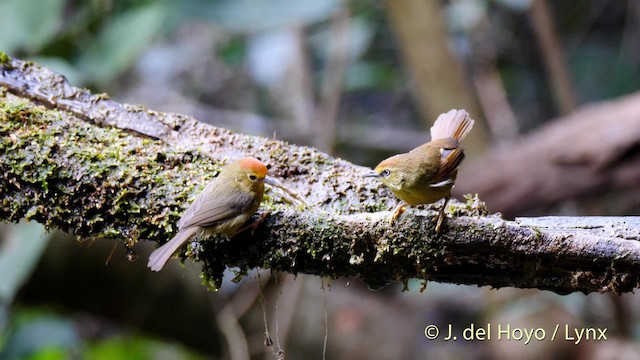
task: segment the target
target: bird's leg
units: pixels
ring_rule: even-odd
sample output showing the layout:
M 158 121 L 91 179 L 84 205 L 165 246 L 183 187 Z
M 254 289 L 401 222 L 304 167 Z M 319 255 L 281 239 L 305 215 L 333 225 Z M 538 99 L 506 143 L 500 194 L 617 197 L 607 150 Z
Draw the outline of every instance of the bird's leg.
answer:
M 261 214 L 257 220 L 239 229 L 235 234 L 238 234 L 250 228 L 251 230 L 251 235 L 254 236 L 257 228 L 266 218 L 270 213 L 270 211 L 266 211 Z
M 436 217 L 436 225 L 435 230 L 438 235 L 441 231 L 441 227 L 446 217 L 445 210 L 450 197 L 445 197 L 445 200 L 443 204 Z
M 405 207 L 410 204 L 403 202 L 395 208 L 392 215 L 389 220 L 390 225 L 393 225 L 399 217 L 405 210 Z

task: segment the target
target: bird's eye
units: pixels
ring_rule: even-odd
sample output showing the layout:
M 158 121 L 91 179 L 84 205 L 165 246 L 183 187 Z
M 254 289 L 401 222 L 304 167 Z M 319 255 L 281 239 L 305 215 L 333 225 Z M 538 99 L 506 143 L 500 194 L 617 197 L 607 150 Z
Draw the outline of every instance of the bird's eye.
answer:
M 251 174 L 249 175 L 248 176 L 251 181 L 253 181 L 257 180 L 257 176 L 253 174 Z
M 379 174 L 383 177 L 386 177 L 390 175 L 390 170 L 386 169 L 384 170 Z

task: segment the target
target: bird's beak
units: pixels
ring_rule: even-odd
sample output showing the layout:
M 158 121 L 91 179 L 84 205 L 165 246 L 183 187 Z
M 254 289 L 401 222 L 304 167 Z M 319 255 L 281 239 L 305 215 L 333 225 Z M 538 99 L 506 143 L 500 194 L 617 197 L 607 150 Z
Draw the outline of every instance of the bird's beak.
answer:
M 364 177 L 380 177 L 380 175 L 374 171 L 372 171 L 369 173 L 362 176 Z

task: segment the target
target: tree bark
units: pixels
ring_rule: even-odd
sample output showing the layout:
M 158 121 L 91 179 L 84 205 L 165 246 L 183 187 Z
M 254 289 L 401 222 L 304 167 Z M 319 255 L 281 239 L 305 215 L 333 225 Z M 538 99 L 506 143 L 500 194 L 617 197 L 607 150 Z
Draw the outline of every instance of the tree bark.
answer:
M 230 240 L 192 242 L 185 255 L 203 262 L 203 277 L 214 287 L 218 287 L 225 267 L 236 268 L 240 277 L 255 267 L 332 277 L 356 276 L 373 288 L 412 278 L 453 283 L 547 289 L 558 293 L 605 291 L 630 292 L 640 283 L 640 248 L 637 218 L 558 218 L 552 219 L 505 221 L 498 215 L 489 215 L 484 204 L 475 197 L 448 207 L 449 216 L 440 237 L 434 231 L 435 206 L 407 211 L 393 227 L 386 221 L 398 200 L 375 179 L 361 177 L 369 170 L 311 149 L 261 137 L 247 136 L 202 124 L 187 116 L 158 113 L 137 106 L 123 105 L 69 85 L 64 78 L 34 64 L 13 59 L 0 63 L 0 219 L 13 221 L 25 218 L 73 233 L 79 238 L 104 237 L 119 240 L 132 247 L 139 240 L 167 241 L 174 234 L 176 222 L 184 208 L 229 157 L 254 155 L 269 165 L 270 173 L 306 200 L 309 205 L 305 210 L 289 204 L 272 192 L 261 208 L 271 212 L 253 234 L 244 232 Z

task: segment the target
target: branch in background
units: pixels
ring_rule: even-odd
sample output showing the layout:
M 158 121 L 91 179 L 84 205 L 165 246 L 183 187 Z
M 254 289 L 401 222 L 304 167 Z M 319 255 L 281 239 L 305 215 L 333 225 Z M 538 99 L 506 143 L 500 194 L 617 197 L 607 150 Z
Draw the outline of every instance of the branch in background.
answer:
M 557 102 L 561 114 L 568 114 L 576 108 L 576 102 L 572 82 L 555 29 L 549 7 L 546 0 L 533 0 L 531 6 L 531 14 L 535 32 L 541 52 L 542 59 L 544 62 L 547 72 L 547 79 L 551 85 L 551 89 Z
M 445 112 L 453 108 L 459 109 L 464 108 L 478 120 L 482 120 L 480 108 L 466 81 L 458 62 L 449 49 L 447 42 L 446 27 L 442 21 L 440 1 L 409 0 L 386 0 L 385 4 L 391 25 L 396 35 L 407 73 L 413 88 L 415 102 L 421 113 L 427 129 L 441 112 Z M 471 159 L 488 147 L 487 138 L 484 133 L 484 126 L 477 122 L 473 130 L 465 140 L 466 146 L 477 151 L 466 155 Z
M 475 73 L 472 79 L 478 95 L 479 102 L 486 116 L 488 126 L 493 138 L 497 140 L 500 144 L 508 143 L 516 138 L 518 134 L 518 126 L 515 115 L 509 103 L 499 73 L 493 64 Z
M 319 135 L 311 142 L 314 146 L 322 151 L 329 153 L 333 153 L 338 112 L 339 108 L 345 74 L 348 63 L 349 51 L 349 34 L 350 14 L 348 8 L 344 8 L 335 14 L 331 21 L 331 41 L 325 73 L 320 103 L 317 109 L 316 124 L 315 132 Z
M 305 45 L 305 29 L 302 25 L 298 25 L 290 30 L 295 39 L 293 59 L 292 60 L 290 74 L 286 81 L 291 83 L 284 88 L 291 92 L 287 94 L 283 94 L 280 98 L 285 100 L 289 98 L 291 102 L 291 111 L 293 115 L 293 119 L 296 124 L 296 130 L 306 134 L 311 133 L 314 125 L 315 104 L 314 103 L 314 86 L 310 68 L 310 60 Z
M 510 217 L 522 214 L 542 214 L 555 205 L 575 199 L 590 198 L 604 199 L 604 195 L 614 191 L 625 194 L 628 201 L 636 200 L 636 206 L 640 205 L 637 189 L 640 176 L 640 102 L 640 92 L 620 99 L 584 107 L 563 118 L 556 119 L 531 134 L 516 141 L 511 145 L 490 153 L 484 158 L 474 162 L 468 162 L 461 168 L 455 189 L 461 193 L 472 192 L 480 194 L 481 198 L 489 204 L 492 211 L 499 211 Z
M 494 34 L 490 20 L 486 13 L 472 26 L 464 26 L 465 32 L 470 41 L 472 48 L 466 60 L 471 66 L 472 72 L 470 76 L 475 89 L 479 104 L 484 114 L 493 139 L 500 145 L 511 141 L 518 136 L 519 129 L 514 112 L 507 98 L 507 92 L 504 87 L 500 74 L 496 65 L 497 61 Z
M 640 244 L 637 240 L 638 224 L 626 219 L 609 220 L 582 218 L 570 227 L 544 223 L 508 222 L 496 215 L 488 216 L 483 204 L 472 198 L 465 204 L 454 203 L 447 210 L 455 216 L 447 221 L 442 236 L 436 237 L 432 220 L 436 211 L 413 209 L 404 214 L 394 227 L 388 226 L 389 211 L 398 201 L 374 179 L 361 178 L 368 170 L 328 156 L 315 150 L 264 138 L 241 135 L 199 123 L 189 117 L 156 113 L 137 107 L 126 106 L 69 86 L 63 78 L 32 64 L 13 59 L 0 68 L 0 130 L 2 134 L 0 150 L 0 219 L 12 221 L 25 218 L 68 231 L 81 238 L 104 237 L 133 243 L 142 239 L 165 241 L 175 232 L 174 225 L 188 200 L 218 171 L 224 159 L 234 155 L 251 154 L 269 164 L 271 173 L 305 198 L 311 206 L 303 211 L 282 202 L 274 195 L 262 207 L 272 212 L 254 234 L 241 233 L 231 241 L 208 241 L 190 244 L 187 255 L 204 262 L 203 272 L 209 283 L 218 286 L 225 267 L 236 268 L 241 276 L 255 267 L 332 277 L 351 276 L 359 278 L 374 288 L 413 278 L 455 283 L 547 289 L 558 293 L 603 291 L 624 292 L 634 290 L 640 283 Z M 66 109 L 86 109 L 81 119 Z M 131 123 L 143 118 L 146 126 Z M 35 105 L 41 102 L 52 109 Z

